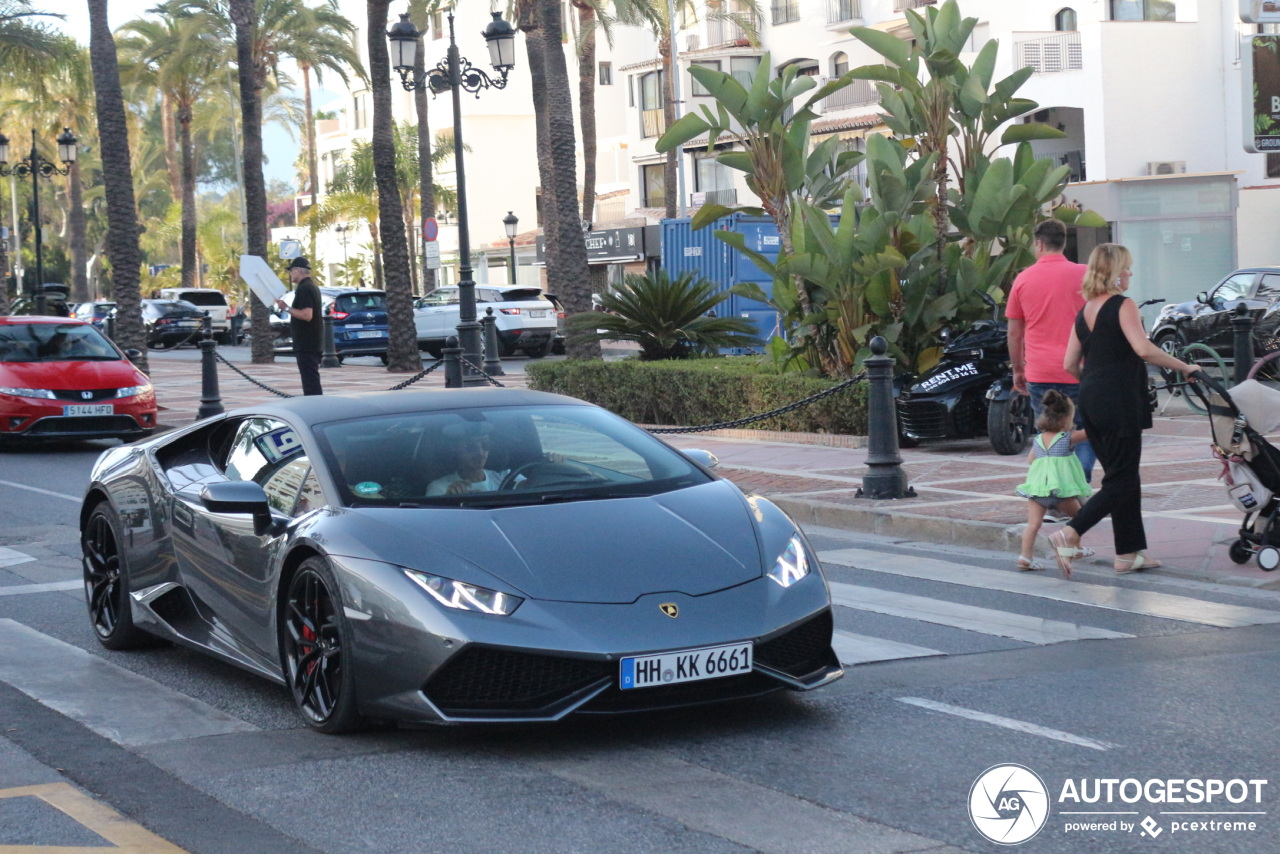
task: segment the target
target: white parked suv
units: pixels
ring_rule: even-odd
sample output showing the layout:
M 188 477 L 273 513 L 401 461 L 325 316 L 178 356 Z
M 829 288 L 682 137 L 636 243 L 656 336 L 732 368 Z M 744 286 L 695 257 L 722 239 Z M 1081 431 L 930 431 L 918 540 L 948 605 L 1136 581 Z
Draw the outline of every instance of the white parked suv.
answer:
M 160 298 L 166 300 L 184 300 L 191 303 L 210 316 L 212 329 L 216 340 L 220 343 L 230 344 L 230 332 L 229 305 L 225 295 L 219 290 L 208 288 L 165 288 L 160 291 Z
M 499 356 L 505 357 L 519 351 L 532 358 L 541 358 L 549 352 L 558 327 L 558 312 L 556 307 L 538 288 L 525 286 L 475 285 L 477 321 L 484 317 L 488 308 L 493 309 L 499 346 Z M 415 302 L 414 315 L 419 348 L 427 352 L 434 358 L 439 358 L 448 337 L 456 335 L 456 328 L 459 322 L 459 290 L 455 285 L 436 289 Z

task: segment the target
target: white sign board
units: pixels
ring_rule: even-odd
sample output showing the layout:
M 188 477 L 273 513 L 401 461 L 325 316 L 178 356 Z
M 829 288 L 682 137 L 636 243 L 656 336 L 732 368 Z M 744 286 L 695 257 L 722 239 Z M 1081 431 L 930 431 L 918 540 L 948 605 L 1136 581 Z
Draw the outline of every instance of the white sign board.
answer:
M 440 247 L 438 242 L 431 241 L 423 244 L 423 252 L 427 269 L 439 269 L 441 265 Z
M 289 260 L 300 256 L 302 251 L 301 241 L 293 239 L 282 239 L 279 243 L 279 258 L 283 260 Z
M 1242 21 L 1248 23 L 1280 23 L 1280 0 L 1239 0 L 1239 14 Z
M 285 286 L 263 258 L 255 255 L 240 255 L 240 276 L 263 304 L 269 307 L 273 306 L 276 299 L 282 298 L 286 291 Z

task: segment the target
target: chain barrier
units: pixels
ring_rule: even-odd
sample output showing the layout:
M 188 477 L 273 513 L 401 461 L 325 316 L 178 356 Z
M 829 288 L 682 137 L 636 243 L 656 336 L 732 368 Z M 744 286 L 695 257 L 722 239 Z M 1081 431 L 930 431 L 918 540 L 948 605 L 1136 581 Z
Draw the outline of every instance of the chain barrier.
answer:
M 166 352 L 171 350 L 175 350 L 185 344 L 189 343 L 198 336 L 203 337 L 203 329 L 197 329 L 188 334 L 185 338 L 169 346 L 158 347 L 149 345 L 147 347 L 148 350 L 159 352 Z
M 499 387 L 505 387 L 505 385 L 486 373 L 480 368 L 471 363 L 464 357 L 460 356 L 460 360 L 462 364 L 470 368 L 482 376 L 493 385 Z
M 672 434 L 695 433 L 721 429 L 731 429 L 790 412 L 835 394 L 865 379 L 867 373 L 863 372 L 837 385 L 806 398 L 764 413 L 745 417 L 730 421 L 708 425 L 688 427 L 646 428 L 651 434 Z
M 295 396 L 271 387 L 260 381 L 250 376 L 228 360 L 215 350 L 213 351 L 216 359 L 229 367 L 236 373 L 246 380 L 264 390 L 281 398 L 290 398 Z
M 405 388 L 420 380 L 445 363 L 441 358 L 416 375 L 402 382 L 392 386 L 388 390 L 400 390 Z

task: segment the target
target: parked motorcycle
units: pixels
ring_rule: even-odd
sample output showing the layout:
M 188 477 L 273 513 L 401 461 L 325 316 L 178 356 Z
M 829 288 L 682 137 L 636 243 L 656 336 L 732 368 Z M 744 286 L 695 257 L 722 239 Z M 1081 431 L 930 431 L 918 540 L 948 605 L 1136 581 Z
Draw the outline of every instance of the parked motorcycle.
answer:
M 999 318 L 999 305 L 985 293 L 982 298 L 993 310 L 992 319 L 976 321 L 969 329 L 949 340 L 945 336 L 942 358 L 936 366 L 922 376 L 907 374 L 894 379 L 900 447 L 914 447 L 924 441 L 968 439 L 988 436 L 992 447 L 998 454 L 1013 455 L 1023 452 L 1033 432 L 1033 418 L 1029 397 L 1014 392 L 1007 337 L 1007 324 Z

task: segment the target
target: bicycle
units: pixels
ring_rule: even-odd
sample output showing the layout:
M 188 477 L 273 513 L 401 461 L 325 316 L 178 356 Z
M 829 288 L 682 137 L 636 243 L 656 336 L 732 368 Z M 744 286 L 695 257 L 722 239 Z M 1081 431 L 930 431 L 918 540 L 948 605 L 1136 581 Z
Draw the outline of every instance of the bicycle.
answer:
M 1218 352 L 1207 345 L 1196 342 L 1180 346 L 1162 347 L 1169 353 L 1187 364 L 1198 365 L 1205 374 L 1225 386 L 1232 385 L 1232 380 L 1230 370 Z M 1164 368 L 1158 368 L 1159 373 L 1164 385 L 1154 386 L 1154 390 L 1168 390 L 1171 394 L 1170 400 L 1165 402 L 1165 408 L 1174 397 L 1182 396 L 1192 412 L 1201 415 L 1207 414 L 1202 396 L 1190 392 L 1188 387 L 1197 382 L 1195 375 L 1190 379 L 1182 379 L 1180 372 Z M 1280 371 L 1280 365 L 1276 365 L 1277 370 Z

